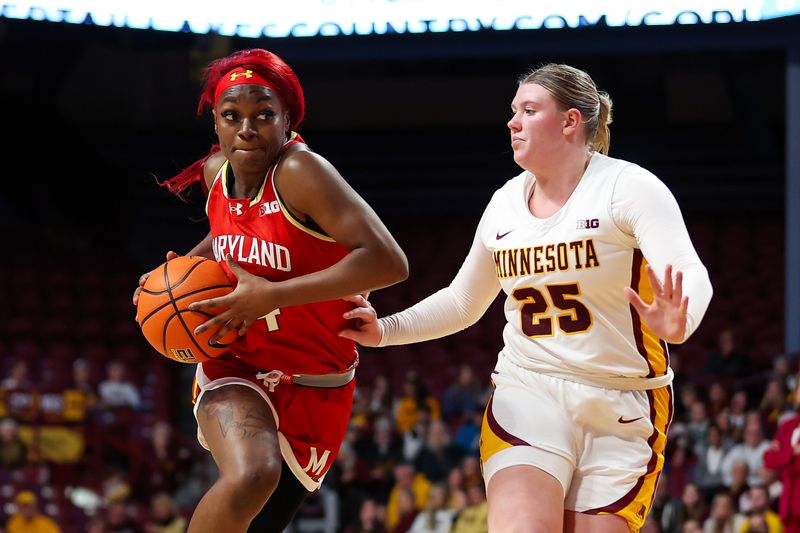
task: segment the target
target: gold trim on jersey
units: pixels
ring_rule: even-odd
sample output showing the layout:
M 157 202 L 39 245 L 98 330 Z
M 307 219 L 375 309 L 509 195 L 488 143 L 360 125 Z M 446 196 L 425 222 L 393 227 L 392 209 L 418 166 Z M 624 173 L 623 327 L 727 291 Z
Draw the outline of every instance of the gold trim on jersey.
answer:
M 631 311 L 637 348 L 639 352 L 646 360 L 650 369 L 648 377 L 659 377 L 664 375 L 668 372 L 669 358 L 666 344 L 651 330 L 631 305 Z M 640 250 L 636 249 L 633 256 L 632 287 L 645 303 L 651 303 L 654 298 L 653 290 L 646 272 L 647 261 L 642 255 Z
M 196 377 L 193 378 L 192 387 L 192 396 L 191 401 L 193 405 L 196 404 L 198 398 L 201 391 L 199 384 L 197 381 Z
M 223 193 L 226 198 L 236 200 L 235 198 L 231 198 L 228 188 L 227 170 L 229 167 L 229 160 L 226 160 L 220 170 L 222 182 Z M 269 170 L 258 191 L 255 197 L 250 200 L 249 207 L 253 206 L 260 202 L 264 192 L 267 179 L 270 173 L 278 163 L 277 161 L 274 166 Z

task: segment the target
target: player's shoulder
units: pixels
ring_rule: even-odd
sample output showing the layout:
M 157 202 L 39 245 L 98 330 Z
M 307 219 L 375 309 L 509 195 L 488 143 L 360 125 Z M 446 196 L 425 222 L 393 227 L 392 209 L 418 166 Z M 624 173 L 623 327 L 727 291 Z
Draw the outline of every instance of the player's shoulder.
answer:
M 221 151 L 213 154 L 206 159 L 203 165 L 203 177 L 206 185 L 206 189 L 209 190 L 220 169 L 221 169 L 226 160 L 225 156 Z
M 329 161 L 319 154 L 310 149 L 304 143 L 297 143 L 290 147 L 286 152 L 279 163 L 276 171 L 280 174 L 290 174 L 295 178 L 301 178 L 305 176 L 313 178 L 315 174 L 324 174 L 331 171 L 333 167 Z
M 527 171 L 523 170 L 522 172 L 506 181 L 500 188 L 495 191 L 494 196 L 517 197 L 524 189 L 529 181 L 533 179 L 533 176 Z

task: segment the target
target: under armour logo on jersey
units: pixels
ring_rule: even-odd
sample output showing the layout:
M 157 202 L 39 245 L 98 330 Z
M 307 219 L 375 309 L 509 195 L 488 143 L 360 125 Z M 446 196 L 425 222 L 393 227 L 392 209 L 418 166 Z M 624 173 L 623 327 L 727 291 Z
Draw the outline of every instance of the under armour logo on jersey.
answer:
M 599 219 L 583 219 L 577 221 L 577 229 L 599 228 Z
M 243 205 L 240 203 L 233 203 L 229 205 L 229 210 L 231 214 L 240 215 L 242 215 L 243 211 Z

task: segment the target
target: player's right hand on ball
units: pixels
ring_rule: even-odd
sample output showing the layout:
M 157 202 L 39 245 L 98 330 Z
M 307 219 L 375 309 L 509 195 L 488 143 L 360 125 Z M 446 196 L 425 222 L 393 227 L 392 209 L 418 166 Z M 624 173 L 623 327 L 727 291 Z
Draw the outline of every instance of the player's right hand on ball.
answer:
M 138 282 L 138 286 L 133 293 L 132 302 L 135 307 L 138 304 L 139 296 L 147 279 L 148 279 L 152 271 L 151 271 L 141 275 Z M 166 255 L 166 260 L 168 261 L 178 257 L 177 253 L 173 251 L 168 251 Z
M 342 298 L 343 300 L 354 303 L 357 307 L 343 314 L 343 318 L 351 321 L 354 327 L 349 328 L 342 330 L 337 334 L 340 336 L 352 340 L 363 346 L 375 347 L 381 342 L 382 332 L 378 320 L 377 313 L 368 300 L 362 295 L 356 295 Z

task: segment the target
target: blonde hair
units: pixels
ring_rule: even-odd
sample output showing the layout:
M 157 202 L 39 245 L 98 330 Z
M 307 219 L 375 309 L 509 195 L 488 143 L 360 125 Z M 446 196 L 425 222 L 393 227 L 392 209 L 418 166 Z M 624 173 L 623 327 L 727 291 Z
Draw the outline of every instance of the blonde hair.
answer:
M 546 64 L 527 73 L 520 77 L 518 81 L 520 85 L 530 83 L 540 85 L 550 92 L 561 107 L 566 110 L 574 108 L 581 112 L 586 130 L 588 142 L 593 150 L 608 154 L 610 146 L 610 134 L 609 125 L 612 121 L 612 102 L 610 97 L 606 92 L 598 91 L 597 86 L 589 75 L 584 71 L 565 64 Z

